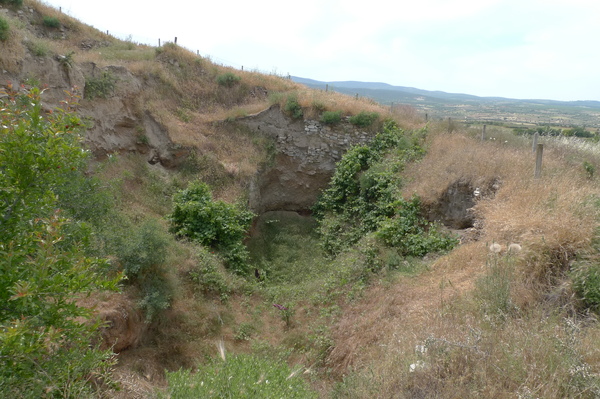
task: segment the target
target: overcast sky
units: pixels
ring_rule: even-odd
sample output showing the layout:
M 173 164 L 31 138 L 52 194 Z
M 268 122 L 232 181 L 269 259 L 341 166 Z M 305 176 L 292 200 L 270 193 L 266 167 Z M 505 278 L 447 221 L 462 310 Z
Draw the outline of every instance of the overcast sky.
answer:
M 222 64 L 325 81 L 357 80 L 468 94 L 528 99 L 581 100 L 600 100 L 600 0 L 306 0 L 291 2 L 276 0 L 212 0 L 208 1 L 104 0 L 44 0 L 85 23 L 121 38 L 131 37 L 134 41 L 157 45 L 158 39 L 172 41 L 177 37 L 178 44 Z

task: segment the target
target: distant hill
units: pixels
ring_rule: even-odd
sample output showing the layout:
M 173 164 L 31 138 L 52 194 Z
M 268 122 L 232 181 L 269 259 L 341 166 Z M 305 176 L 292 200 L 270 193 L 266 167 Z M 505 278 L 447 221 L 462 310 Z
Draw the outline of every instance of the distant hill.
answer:
M 570 126 L 574 125 L 600 128 L 600 101 L 560 101 L 540 99 L 529 99 L 523 100 L 499 97 L 481 97 L 473 95 L 457 93 L 449 93 L 441 91 L 431 91 L 410 87 L 392 85 L 380 82 L 340 81 L 333 81 L 327 82 L 292 76 L 292 80 L 312 88 L 334 91 L 350 95 L 357 95 L 370 98 L 384 105 L 401 104 L 410 105 L 434 118 L 442 118 L 451 117 L 469 121 L 483 121 L 522 124 L 526 125 L 535 124 L 544 124 Z

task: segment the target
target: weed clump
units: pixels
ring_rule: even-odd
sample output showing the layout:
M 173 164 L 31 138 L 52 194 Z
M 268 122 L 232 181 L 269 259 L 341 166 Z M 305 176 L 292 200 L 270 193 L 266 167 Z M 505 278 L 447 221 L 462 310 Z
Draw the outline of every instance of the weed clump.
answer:
M 571 273 L 571 277 L 573 282 L 573 288 L 575 292 L 582 300 L 585 306 L 597 311 L 600 310 L 600 265 L 596 263 L 586 262 L 583 262 L 576 264 Z
M 284 109 L 284 111 L 294 119 L 301 119 L 303 116 L 303 110 L 296 97 L 294 96 L 289 96 L 287 99 Z
M 85 82 L 84 93 L 84 98 L 88 99 L 101 98 L 106 98 L 114 91 L 117 79 L 108 71 L 104 71 L 99 77 L 93 77 L 87 78 Z
M 358 127 L 369 127 L 379 118 L 379 114 L 375 112 L 369 112 L 363 111 L 349 118 L 350 123 Z
M 320 121 L 325 124 L 330 125 L 334 125 L 340 123 L 342 115 L 341 111 L 324 111 L 322 115 Z
M 22 6 L 23 2 L 23 0 L 0 0 L 0 4 L 6 4 L 18 7 Z
M 8 39 L 10 30 L 8 22 L 4 18 L 0 17 L 0 41 L 5 41 Z
M 44 16 L 43 18 L 43 22 L 44 26 L 51 28 L 55 28 L 56 29 L 60 27 L 60 21 L 55 17 Z
M 241 80 L 241 77 L 230 72 L 227 72 L 218 76 L 217 77 L 217 83 L 222 86 L 231 88 Z

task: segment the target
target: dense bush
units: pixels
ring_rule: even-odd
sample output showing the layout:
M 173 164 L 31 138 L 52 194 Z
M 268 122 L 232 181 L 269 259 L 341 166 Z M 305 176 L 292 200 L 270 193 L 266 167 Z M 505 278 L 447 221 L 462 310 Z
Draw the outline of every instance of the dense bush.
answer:
M 201 244 L 213 247 L 221 252 L 230 268 L 239 273 L 245 273 L 248 267 L 247 262 L 248 254 L 243 241 L 254 215 L 250 212 L 228 203 L 213 200 L 211 191 L 207 184 L 198 182 L 191 182 L 187 189 L 181 191 L 174 196 L 173 201 L 174 205 L 171 213 L 168 217 L 171 224 L 170 231 L 180 237 L 186 237 Z
M 241 80 L 241 77 L 234 74 L 230 72 L 228 72 L 217 76 L 217 83 L 222 86 L 228 87 L 232 87 Z
M 320 119 L 321 122 L 325 124 L 332 125 L 337 124 L 341 121 L 341 117 L 342 115 L 341 111 L 324 111 Z
M 443 233 L 420 215 L 420 203 L 417 197 L 409 201 L 403 199 L 399 192 L 402 183 L 399 174 L 406 163 L 416 159 L 424 153 L 419 144 L 419 134 L 409 137 L 392 122 L 387 122 L 382 131 L 368 145 L 352 147 L 338 164 L 329 186 L 322 194 L 313 210 L 319 221 L 319 227 L 324 248 L 331 254 L 337 254 L 354 244 L 370 232 L 376 232 L 376 237 L 386 245 L 396 248 L 399 254 L 406 256 L 422 256 L 429 252 L 449 249 L 456 243 L 455 239 Z
M 374 113 L 363 111 L 358 114 L 353 116 L 349 118 L 350 123 L 358 127 L 366 127 L 371 126 L 379 117 L 379 113 L 372 112 Z
M 0 41 L 5 41 L 8 39 L 9 35 L 9 30 L 10 30 L 8 22 L 4 18 L 0 17 Z
M 83 297 L 96 289 L 115 289 L 116 281 L 107 279 L 102 273 L 107 267 L 107 260 L 88 257 L 85 253 L 89 237 L 85 229 L 76 229 L 79 233 L 78 237 L 69 236 L 75 222 L 64 218 L 58 208 L 57 193 L 71 175 L 65 171 L 83 171 L 87 154 L 80 145 L 79 118 L 70 110 L 71 102 L 67 100 L 64 110 L 57 109 L 51 114 L 43 116 L 39 90 L 35 88 L 24 92 L 13 91 L 11 86 L 0 104 L 0 301 L 0 375 L 0 397 L 86 397 L 93 389 L 90 381 L 94 375 L 100 377 L 107 372 L 111 355 L 90 345 L 98 325 L 89 321 L 92 312 L 77 305 L 74 299 Z
M 397 201 L 397 210 L 395 216 L 381 222 L 376 234 L 386 245 L 396 248 L 399 254 L 406 256 L 423 256 L 431 252 L 450 250 L 457 244 L 457 239 L 449 235 L 442 234 L 436 226 L 425 221 L 420 214 L 421 210 L 419 197 L 414 197 L 409 201 L 401 200 Z
M 223 360 L 219 358 L 214 359 L 207 364 L 199 367 L 196 373 L 184 370 L 167 374 L 169 398 L 177 399 L 194 398 L 224 398 L 229 397 L 242 399 L 247 398 L 295 398 L 299 399 L 314 398 L 318 396 L 298 374 L 293 372 L 286 363 L 252 355 L 240 354 Z

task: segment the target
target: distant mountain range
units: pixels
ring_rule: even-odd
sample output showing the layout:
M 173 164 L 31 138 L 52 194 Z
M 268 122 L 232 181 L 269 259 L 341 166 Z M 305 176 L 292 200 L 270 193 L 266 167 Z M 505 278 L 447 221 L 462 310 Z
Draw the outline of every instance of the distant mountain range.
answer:
M 411 87 L 397 86 L 379 82 L 337 81 L 326 82 L 292 76 L 292 80 L 312 88 L 339 92 L 345 94 L 371 98 L 382 105 L 403 104 L 410 105 L 434 118 L 452 117 L 468 121 L 493 121 L 523 125 L 540 124 L 571 126 L 575 125 L 600 128 L 600 101 L 561 101 L 537 99 L 522 100 L 499 97 L 481 97 L 473 95 L 438 91 L 429 91 Z

